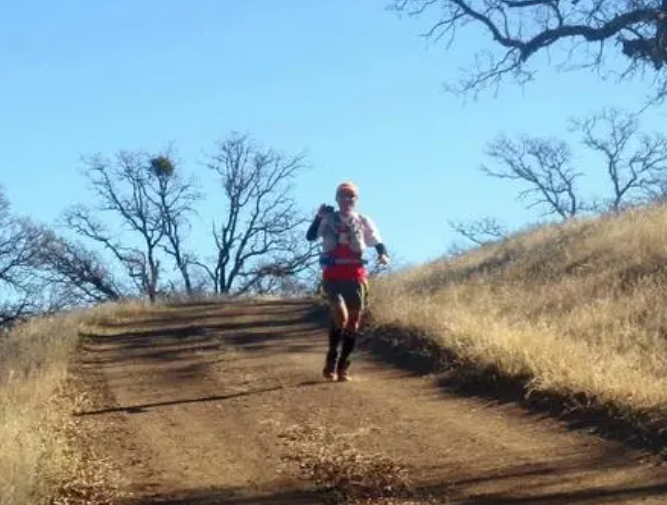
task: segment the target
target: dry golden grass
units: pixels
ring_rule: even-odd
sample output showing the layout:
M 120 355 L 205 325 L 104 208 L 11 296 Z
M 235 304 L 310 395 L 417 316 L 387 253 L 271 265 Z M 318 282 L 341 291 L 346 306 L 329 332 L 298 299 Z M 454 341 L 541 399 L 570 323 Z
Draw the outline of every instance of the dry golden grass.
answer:
M 102 329 L 105 324 L 110 323 L 115 323 L 134 320 L 141 316 L 149 316 L 158 314 L 164 311 L 166 307 L 165 303 L 158 302 L 151 304 L 149 301 L 141 299 L 130 299 L 122 302 L 109 302 L 101 304 L 86 312 L 85 317 L 82 322 L 85 328 L 96 331 Z
M 626 213 L 545 226 L 517 234 L 504 242 L 474 250 L 455 258 L 444 259 L 377 279 L 371 290 L 373 320 L 377 324 L 408 328 L 425 333 L 466 361 L 480 367 L 491 366 L 509 376 L 528 381 L 529 390 L 565 396 L 584 395 L 598 406 L 613 406 L 615 411 L 632 416 L 642 411 L 655 418 L 667 418 L 667 307 L 667 206 L 631 210 Z
M 48 502 L 58 484 L 56 463 L 61 458 L 64 448 L 63 440 L 52 431 L 63 424 L 62 410 L 53 407 L 67 375 L 67 362 L 76 345 L 79 316 L 72 314 L 67 316 L 38 319 L 18 327 L 0 341 L 0 455 L 0 505 L 11 505 L 38 504 Z
M 75 445 L 80 438 L 76 424 L 71 417 L 72 412 L 81 407 L 82 398 L 76 396 L 68 383 L 70 378 L 69 363 L 80 340 L 80 334 L 97 327 L 105 322 L 123 320 L 160 309 L 139 300 L 120 304 L 105 304 L 90 310 L 34 319 L 17 327 L 0 340 L 0 505 L 53 504 L 95 504 L 110 503 L 109 490 L 114 488 L 104 479 L 105 464 Z

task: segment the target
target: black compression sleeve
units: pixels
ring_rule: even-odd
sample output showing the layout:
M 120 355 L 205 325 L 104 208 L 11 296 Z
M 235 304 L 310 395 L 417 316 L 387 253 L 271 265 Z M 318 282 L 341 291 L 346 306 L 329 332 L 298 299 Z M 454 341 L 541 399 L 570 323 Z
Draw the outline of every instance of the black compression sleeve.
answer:
M 316 216 L 308 229 L 306 234 L 306 238 L 308 241 L 312 241 L 316 239 L 317 237 L 317 233 L 321 219 L 319 216 Z
M 382 243 L 380 243 L 375 246 L 376 252 L 377 250 L 378 255 L 388 254 L 385 245 Z

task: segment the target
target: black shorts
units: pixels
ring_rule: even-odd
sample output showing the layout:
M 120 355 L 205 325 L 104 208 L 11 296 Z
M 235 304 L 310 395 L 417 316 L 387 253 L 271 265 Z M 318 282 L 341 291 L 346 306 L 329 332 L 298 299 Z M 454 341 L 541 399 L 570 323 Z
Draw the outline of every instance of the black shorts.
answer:
M 349 309 L 361 312 L 366 306 L 368 291 L 368 286 L 366 281 L 360 280 L 322 280 L 322 287 L 329 303 L 334 304 L 340 303 L 341 299 Z

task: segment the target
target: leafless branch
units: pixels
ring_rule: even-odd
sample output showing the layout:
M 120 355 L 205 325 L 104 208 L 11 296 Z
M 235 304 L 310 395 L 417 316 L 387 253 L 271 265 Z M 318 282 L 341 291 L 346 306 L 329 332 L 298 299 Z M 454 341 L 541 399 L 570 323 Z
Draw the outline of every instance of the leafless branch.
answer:
M 35 274 L 34 264 L 44 230 L 27 219 L 12 215 L 9 202 L 0 186 L 0 328 L 36 313 L 41 309 L 43 299 L 40 295 L 40 291 L 36 285 L 37 278 Z
M 503 135 L 490 144 L 487 153 L 499 166 L 495 169 L 483 164 L 482 171 L 493 177 L 520 181 L 528 187 L 519 193 L 519 199 L 530 201 L 528 207 L 542 206 L 546 208 L 546 214 L 556 214 L 565 219 L 577 215 L 582 208 L 582 204 L 576 190 L 576 181 L 582 174 L 575 171 L 570 165 L 571 152 L 564 142 L 553 139 L 542 139 L 522 136 L 516 143 Z
M 38 253 L 35 266 L 39 275 L 52 290 L 56 291 L 61 305 L 70 306 L 120 299 L 123 295 L 123 290 L 118 285 L 112 274 L 98 255 L 79 244 L 57 235 L 53 231 L 49 231 L 44 234 Z
M 100 156 L 95 156 L 83 159 L 86 163 L 85 173 L 93 193 L 96 197 L 97 209 L 118 218 L 127 230 L 140 240 L 141 248 L 124 246 L 119 239 L 105 230 L 97 220 L 93 219 L 91 212 L 82 206 L 74 207 L 66 213 L 66 220 L 74 231 L 101 244 L 110 251 L 123 266 L 142 293 L 152 300 L 156 299 L 161 268 L 157 250 L 167 232 L 160 206 L 160 176 L 156 171 L 155 158 L 143 152 L 119 151 L 111 161 Z
M 260 287 L 271 269 L 266 265 L 279 266 L 278 270 L 293 271 L 309 261 L 311 255 L 297 242 L 292 239 L 293 232 L 307 223 L 306 218 L 299 213 L 290 195 L 292 181 L 304 165 L 303 156 L 285 156 L 256 144 L 249 136 L 234 133 L 227 139 L 218 143 L 215 152 L 211 155 L 208 167 L 219 176 L 227 205 L 222 222 L 213 226 L 213 235 L 217 251 L 217 257 L 214 266 L 206 268 L 210 275 L 217 293 L 231 293 L 238 281 L 237 291 L 264 290 Z
M 618 43 L 621 53 L 627 57 L 627 69 L 634 71 L 640 67 L 648 66 L 658 73 L 667 61 L 667 2 L 662 0 L 473 0 L 392 0 L 393 10 L 414 15 L 435 15 L 427 36 L 438 38 L 444 34 L 469 25 L 481 28 L 494 42 L 493 56 L 482 67 L 478 67 L 460 86 L 459 92 L 478 91 L 490 84 L 498 84 L 507 74 L 524 83 L 531 74 L 526 65 L 534 55 L 564 42 L 594 44 L 599 46 L 597 53 L 585 55 L 580 50 L 582 66 L 601 66 L 604 62 L 602 46 Z M 656 87 L 658 99 L 664 96 L 665 75 L 661 73 L 660 82 Z
M 654 198 L 663 192 L 667 178 L 667 138 L 661 134 L 648 135 L 639 132 L 639 122 L 636 115 L 611 108 L 607 108 L 598 113 L 581 118 L 573 118 L 570 129 L 581 134 L 583 145 L 602 156 L 609 181 L 612 187 L 612 194 L 608 208 L 617 212 L 626 206 L 640 203 L 647 196 Z
M 505 239 L 507 232 L 505 227 L 494 218 L 487 217 L 482 219 L 466 223 L 461 221 L 450 221 L 449 223 L 453 230 L 475 244 L 481 245 L 498 240 Z
M 173 159 L 173 154 L 169 153 L 152 158 L 150 162 L 152 172 L 156 176 L 150 180 L 154 185 L 155 201 L 151 200 L 159 210 L 163 232 L 166 242 L 161 246 L 165 253 L 173 259 L 176 268 L 181 274 L 186 293 L 190 296 L 194 290 L 190 269 L 196 260 L 194 254 L 185 250 L 184 242 L 189 215 L 195 214 L 194 205 L 203 195 L 197 188 L 193 179 L 185 180 L 182 176 Z

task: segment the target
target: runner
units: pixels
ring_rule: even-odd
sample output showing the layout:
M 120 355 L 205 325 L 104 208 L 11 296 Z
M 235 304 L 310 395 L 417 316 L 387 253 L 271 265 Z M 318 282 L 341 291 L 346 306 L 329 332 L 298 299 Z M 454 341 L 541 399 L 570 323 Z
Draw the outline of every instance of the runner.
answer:
M 307 240 L 313 241 L 321 237 L 323 242 L 323 250 L 320 262 L 322 269 L 322 285 L 331 308 L 332 321 L 329 336 L 329 346 L 322 375 L 330 380 L 346 381 L 350 379 L 348 371 L 350 363 L 350 356 L 355 347 L 360 321 L 365 305 L 368 288 L 368 275 L 363 258 L 364 251 L 369 247 L 374 247 L 378 254 L 378 262 L 384 266 L 389 265 L 389 256 L 376 227 L 369 217 L 361 214 L 356 210 L 359 194 L 358 189 L 354 183 L 344 182 L 337 187 L 336 194 L 337 210 L 325 204 L 321 205 L 306 235 Z M 338 348 L 341 343 L 340 356 Z

